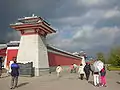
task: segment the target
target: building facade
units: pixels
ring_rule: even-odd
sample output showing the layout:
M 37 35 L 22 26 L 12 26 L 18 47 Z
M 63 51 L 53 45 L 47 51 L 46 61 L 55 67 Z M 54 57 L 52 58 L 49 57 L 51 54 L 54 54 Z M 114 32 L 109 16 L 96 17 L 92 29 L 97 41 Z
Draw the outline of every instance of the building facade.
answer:
M 84 58 L 80 57 L 81 56 L 73 55 L 72 53 L 61 50 L 50 45 L 46 44 L 46 38 L 47 34 L 55 33 L 56 32 L 45 20 L 40 17 L 32 15 L 34 16 L 30 17 L 26 17 L 18 19 L 18 23 L 12 24 L 10 24 L 10 27 L 21 33 L 21 37 L 20 41 L 14 41 L 7 44 L 6 56 L 5 61 L 5 67 L 6 69 L 9 65 L 10 60 L 11 61 L 13 57 L 17 57 L 17 61 L 20 63 L 24 63 L 33 62 L 33 66 L 35 69 L 35 76 L 40 76 L 40 72 L 43 71 L 48 71 L 50 67 L 56 66 L 59 65 L 66 66 L 70 65 L 74 63 L 78 65 L 81 63 L 85 64 L 85 62 Z

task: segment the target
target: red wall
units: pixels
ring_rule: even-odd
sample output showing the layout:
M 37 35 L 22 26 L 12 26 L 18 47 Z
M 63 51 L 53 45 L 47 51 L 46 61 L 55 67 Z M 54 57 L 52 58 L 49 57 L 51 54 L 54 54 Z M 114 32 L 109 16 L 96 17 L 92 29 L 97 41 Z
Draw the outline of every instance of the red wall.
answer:
M 13 58 L 13 57 L 17 57 L 18 49 L 9 49 L 11 50 L 7 50 L 7 65 L 8 67 L 9 63 Z
M 49 66 L 54 66 L 61 65 L 65 66 L 63 65 L 70 65 L 74 63 L 78 65 L 82 62 L 81 61 L 80 59 L 76 59 L 71 57 L 66 56 L 57 54 L 50 52 L 48 52 L 49 64 Z
M 52 53 L 53 52 L 48 52 L 48 54 L 49 66 L 54 66 L 61 65 L 65 66 L 66 65 L 70 65 L 74 63 L 78 65 L 82 62 L 81 61 L 80 59 L 76 59 L 71 57 L 58 54 Z M 11 61 L 13 57 L 17 57 L 18 49 L 8 49 L 7 52 L 7 66 L 8 66 L 10 61 Z
M 4 49 L 0 49 L 0 56 L 1 56 L 5 57 L 6 55 L 6 49 L 8 48 L 2 48 Z

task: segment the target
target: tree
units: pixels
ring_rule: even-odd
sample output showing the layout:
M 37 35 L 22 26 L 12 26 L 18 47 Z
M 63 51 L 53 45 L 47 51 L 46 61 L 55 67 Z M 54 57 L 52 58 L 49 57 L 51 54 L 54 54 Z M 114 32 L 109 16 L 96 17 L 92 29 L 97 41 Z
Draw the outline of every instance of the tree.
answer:
M 101 52 L 99 52 L 95 55 L 97 55 L 97 59 L 100 60 L 105 63 L 105 61 L 104 54 Z
M 116 48 L 112 48 L 110 52 L 109 59 L 108 58 L 109 63 L 113 65 L 114 66 L 120 66 L 120 47 L 114 47 Z

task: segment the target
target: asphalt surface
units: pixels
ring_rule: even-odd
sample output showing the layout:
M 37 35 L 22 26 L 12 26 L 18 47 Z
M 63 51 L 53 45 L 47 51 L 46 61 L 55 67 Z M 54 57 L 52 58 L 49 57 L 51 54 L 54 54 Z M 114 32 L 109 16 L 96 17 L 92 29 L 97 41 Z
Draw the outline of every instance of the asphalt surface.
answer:
M 46 75 L 38 77 L 19 77 L 19 79 L 18 88 L 13 89 L 16 90 L 101 90 L 99 89 L 106 90 L 120 90 L 120 83 L 117 81 L 120 81 L 120 72 L 116 71 L 108 71 L 107 74 L 107 87 L 94 87 L 92 83 L 93 81 L 93 76 L 90 77 L 89 84 L 85 79 L 83 80 L 78 79 L 78 77 L 77 73 L 71 73 L 73 74 L 67 73 L 65 73 L 59 78 L 58 79 L 55 73 L 49 74 L 51 75 Z M 11 77 L 9 76 L 8 78 L 6 74 L 3 74 L 2 78 L 0 78 L 0 90 L 10 90 L 10 83 Z

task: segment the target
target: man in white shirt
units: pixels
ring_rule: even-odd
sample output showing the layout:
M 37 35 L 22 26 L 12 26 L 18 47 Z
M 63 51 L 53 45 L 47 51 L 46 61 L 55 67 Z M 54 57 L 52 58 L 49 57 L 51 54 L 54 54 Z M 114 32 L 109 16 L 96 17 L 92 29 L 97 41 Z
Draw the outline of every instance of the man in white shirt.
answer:
M 79 79 L 83 80 L 84 75 L 85 71 L 84 73 L 84 68 L 83 64 L 80 64 L 79 68 L 78 69 Z

